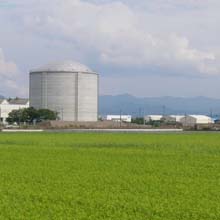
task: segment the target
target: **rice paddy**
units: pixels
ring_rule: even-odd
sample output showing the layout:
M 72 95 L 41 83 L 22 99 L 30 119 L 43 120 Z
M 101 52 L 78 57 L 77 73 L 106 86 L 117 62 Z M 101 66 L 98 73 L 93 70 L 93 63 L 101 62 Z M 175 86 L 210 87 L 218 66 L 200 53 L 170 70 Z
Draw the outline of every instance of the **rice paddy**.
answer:
M 189 220 L 220 220 L 220 134 L 197 133 L 193 134 L 70 134 L 51 133 L 31 134 L 12 134 L 0 133 L 0 219 L 42 219 L 105 220 L 176 220 L 180 219 Z

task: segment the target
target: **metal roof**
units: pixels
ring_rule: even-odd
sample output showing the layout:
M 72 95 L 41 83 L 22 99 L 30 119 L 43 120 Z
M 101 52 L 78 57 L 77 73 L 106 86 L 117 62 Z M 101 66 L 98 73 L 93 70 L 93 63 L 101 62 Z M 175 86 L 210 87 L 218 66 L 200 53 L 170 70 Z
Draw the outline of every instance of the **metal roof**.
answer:
M 197 119 L 211 119 L 211 117 L 204 115 L 188 115 Z
M 39 68 L 34 69 L 29 72 L 78 72 L 93 73 L 93 71 L 91 69 L 84 65 L 78 62 L 74 61 L 64 61 L 60 62 L 53 62 L 45 65 Z
M 186 116 L 184 115 L 171 115 L 171 117 L 176 119 L 177 123 L 178 122 L 183 118 Z
M 0 99 L 0 104 L 4 103 L 2 102 L 6 100 L 7 99 Z
M 157 120 L 161 120 L 163 116 L 161 115 L 146 115 L 145 118 L 149 118 L 154 121 L 155 120 L 156 121 Z
M 23 99 L 17 98 L 19 99 L 12 99 L 8 101 L 10 103 L 8 104 L 19 105 L 25 105 L 30 101 L 27 99 Z

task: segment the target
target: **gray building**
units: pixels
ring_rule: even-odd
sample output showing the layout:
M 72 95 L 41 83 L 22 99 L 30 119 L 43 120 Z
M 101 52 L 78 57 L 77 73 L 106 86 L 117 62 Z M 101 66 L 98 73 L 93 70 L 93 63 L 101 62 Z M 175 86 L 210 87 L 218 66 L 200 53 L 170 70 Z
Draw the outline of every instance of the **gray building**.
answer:
M 99 75 L 91 70 L 86 66 L 76 62 L 70 61 L 63 62 L 57 63 L 52 63 L 37 69 L 30 71 L 30 106 L 38 109 L 42 108 L 57 111 L 59 114 L 59 118 L 64 121 L 97 121 L 98 117 L 98 99 Z

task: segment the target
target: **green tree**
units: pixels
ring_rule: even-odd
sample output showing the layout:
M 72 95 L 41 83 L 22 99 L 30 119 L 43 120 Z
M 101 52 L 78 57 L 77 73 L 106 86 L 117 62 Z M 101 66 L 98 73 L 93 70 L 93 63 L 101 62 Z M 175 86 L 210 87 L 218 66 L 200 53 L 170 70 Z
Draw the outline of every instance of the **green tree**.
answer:
M 52 111 L 48 109 L 39 109 L 38 112 L 39 120 L 56 120 L 58 116 L 57 112 Z
M 20 110 L 12 110 L 9 114 L 7 119 L 5 120 L 9 123 L 15 123 L 20 124 L 18 123 L 22 122 L 22 115 L 23 109 L 18 109 Z
M 38 110 L 34 109 L 36 108 L 31 107 L 23 109 L 22 114 L 22 122 L 34 123 L 33 122 L 34 120 L 38 121 L 39 117 L 40 117 L 39 114 Z
M 14 110 L 11 112 L 10 112 L 8 117 L 7 120 L 8 123 L 15 123 L 19 124 L 22 122 L 33 123 L 34 121 L 39 122 L 39 121 L 52 120 L 56 120 L 57 118 L 57 112 L 52 111 L 48 109 L 40 109 L 38 110 L 32 107 L 28 107 L 30 108 L 18 109 L 20 110 Z
M 139 124 L 144 124 L 144 118 L 142 117 L 136 117 L 138 118 L 133 118 L 132 121 L 132 123 Z

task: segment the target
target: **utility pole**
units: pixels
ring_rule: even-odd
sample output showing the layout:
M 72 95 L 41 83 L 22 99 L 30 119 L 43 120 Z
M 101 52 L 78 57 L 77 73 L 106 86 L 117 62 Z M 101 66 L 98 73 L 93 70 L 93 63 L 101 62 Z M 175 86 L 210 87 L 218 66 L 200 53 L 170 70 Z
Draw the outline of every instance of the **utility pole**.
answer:
M 21 117 L 20 106 L 19 108 L 19 112 L 18 110 L 19 114 L 19 129 L 21 127 L 20 123 L 21 125 Z
M 141 118 L 141 112 L 142 110 L 140 106 L 139 111 L 139 118 Z
M 122 124 L 122 110 L 120 110 L 120 128 Z
M 211 107 L 210 112 L 210 116 L 212 119 L 213 115 L 213 111 Z
M 163 116 L 165 116 L 166 112 L 166 106 L 164 104 L 162 107 Z

